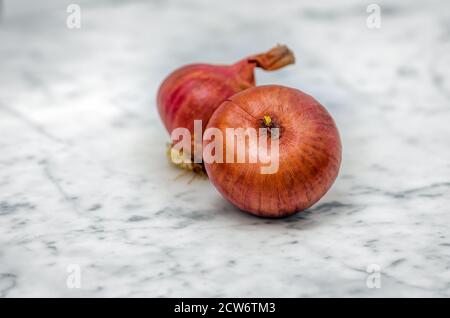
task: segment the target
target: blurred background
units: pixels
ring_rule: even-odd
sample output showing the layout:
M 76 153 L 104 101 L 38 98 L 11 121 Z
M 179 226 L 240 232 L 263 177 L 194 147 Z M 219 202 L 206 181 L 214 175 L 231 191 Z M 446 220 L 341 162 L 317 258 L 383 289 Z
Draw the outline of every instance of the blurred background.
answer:
M 442 0 L 422 1 L 219 1 L 190 0 L 118 1 L 0 0 L 0 296 L 285 296 L 450 296 L 449 214 L 450 194 L 450 2 Z M 191 182 L 166 162 L 165 145 L 169 138 L 159 118 L 155 102 L 158 86 L 169 72 L 186 63 L 231 63 L 249 55 L 267 50 L 278 43 L 290 46 L 297 58 L 296 64 L 273 73 L 256 71 L 257 84 L 279 84 L 294 87 L 311 94 L 327 108 L 336 120 L 343 142 L 343 163 L 339 178 L 328 194 L 311 210 L 286 220 L 266 220 L 247 216 L 224 201 L 205 179 Z M 383 288 L 373 289 L 366 286 L 368 264 L 378 264 L 382 269 Z M 69 264 L 79 264 L 83 274 L 83 288 L 71 289 L 66 284 Z M 373 4 L 380 8 L 380 21 L 373 25 Z M 72 16 L 80 8 L 80 24 L 74 26 Z

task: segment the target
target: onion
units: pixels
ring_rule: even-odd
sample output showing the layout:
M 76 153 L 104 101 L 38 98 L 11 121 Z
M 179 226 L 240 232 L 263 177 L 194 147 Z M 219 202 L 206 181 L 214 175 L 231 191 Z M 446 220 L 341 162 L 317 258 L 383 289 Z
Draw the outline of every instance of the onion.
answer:
M 264 138 L 268 138 L 267 147 L 268 149 L 276 139 L 279 145 L 277 170 L 270 174 L 261 174 L 262 168 L 268 164 L 259 162 L 251 163 L 248 159 L 245 163 L 229 162 L 209 162 L 205 160 L 205 167 L 209 178 L 213 184 L 224 197 L 239 208 L 252 214 L 265 217 L 284 217 L 306 209 L 319 200 L 329 189 L 338 175 L 341 159 L 341 143 L 337 128 L 332 118 L 325 108 L 312 97 L 296 89 L 274 85 L 251 88 L 232 96 L 220 105 L 209 120 L 206 129 L 212 128 L 217 129 L 226 137 L 226 128 L 270 128 L 278 128 L 278 135 L 268 133 Z M 223 144 L 223 156 L 230 152 L 236 155 L 237 142 L 229 143 L 228 136 Z M 259 151 L 261 146 L 248 143 L 245 150 L 246 158 L 249 158 Z M 205 139 L 203 143 L 204 152 L 211 142 Z
M 164 80 L 159 89 L 157 100 L 158 110 L 164 124 L 170 134 L 177 127 L 188 128 L 193 135 L 194 120 L 202 120 L 203 128 L 204 129 L 210 117 L 217 107 L 227 98 L 247 88 L 255 86 L 254 69 L 258 67 L 268 71 L 273 71 L 295 62 L 293 54 L 286 46 L 279 45 L 264 53 L 245 58 L 232 65 L 193 64 L 182 67 L 174 71 Z

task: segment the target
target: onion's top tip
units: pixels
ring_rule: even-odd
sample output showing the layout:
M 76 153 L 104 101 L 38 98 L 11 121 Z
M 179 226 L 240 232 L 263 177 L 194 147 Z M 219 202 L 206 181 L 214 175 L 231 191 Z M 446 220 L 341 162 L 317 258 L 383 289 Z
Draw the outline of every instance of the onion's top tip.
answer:
M 249 58 L 249 62 L 253 62 L 259 67 L 265 69 L 263 70 L 272 71 L 277 70 L 285 66 L 295 63 L 295 57 L 293 52 L 286 45 L 282 45 L 278 44 L 278 45 L 274 47 L 268 51 L 264 53 L 259 54 Z

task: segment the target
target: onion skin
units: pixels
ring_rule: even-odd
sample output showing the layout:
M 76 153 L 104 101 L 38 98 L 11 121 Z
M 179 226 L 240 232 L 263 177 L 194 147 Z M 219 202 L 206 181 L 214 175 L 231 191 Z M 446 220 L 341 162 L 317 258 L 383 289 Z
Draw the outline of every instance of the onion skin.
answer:
M 267 164 L 259 163 L 204 163 L 210 181 L 224 197 L 239 208 L 252 214 L 264 217 L 284 217 L 309 208 L 327 192 L 337 177 L 341 161 L 341 143 L 337 128 L 332 118 L 325 108 L 312 97 L 296 89 L 273 85 L 252 88 L 237 94 L 222 103 L 210 118 L 207 128 L 215 127 L 221 130 L 225 137 L 225 128 L 244 128 L 251 127 L 257 129 L 261 127 L 261 119 L 268 115 L 280 130 L 279 141 L 279 170 L 273 174 L 261 174 L 260 167 Z M 228 144 L 224 143 L 223 153 L 225 158 Z M 254 151 L 247 143 L 246 152 Z M 209 141 L 203 141 L 204 147 Z
M 174 129 L 179 127 L 188 128 L 193 135 L 194 120 L 202 120 L 204 130 L 210 117 L 217 107 L 227 98 L 247 88 L 255 86 L 254 69 L 258 67 L 270 71 L 275 70 L 295 62 L 293 54 L 286 46 L 277 46 L 267 52 L 245 58 L 232 65 L 193 64 L 182 67 L 174 71 L 164 80 L 159 89 L 157 97 L 157 103 L 160 116 L 168 132 L 171 133 Z

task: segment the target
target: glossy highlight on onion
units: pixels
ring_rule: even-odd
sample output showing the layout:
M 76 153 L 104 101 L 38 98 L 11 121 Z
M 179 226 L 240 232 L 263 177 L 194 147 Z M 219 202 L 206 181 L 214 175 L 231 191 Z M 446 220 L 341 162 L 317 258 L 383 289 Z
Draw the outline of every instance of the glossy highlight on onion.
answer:
M 341 143 L 338 130 L 331 116 L 323 106 L 312 97 L 296 89 L 275 85 L 270 85 L 251 88 L 235 95 L 223 102 L 212 115 L 207 126 L 217 128 L 226 136 L 226 128 L 251 128 L 258 129 L 262 127 L 278 128 L 279 156 L 279 168 L 274 174 L 261 174 L 262 163 L 234 163 L 204 162 L 209 179 L 224 197 L 239 208 L 252 214 L 264 217 L 284 217 L 309 208 L 327 192 L 337 177 L 341 161 Z M 231 151 L 236 154 L 236 149 L 231 149 L 229 143 L 224 142 L 223 153 Z M 248 143 L 247 155 L 257 151 Z M 209 141 L 203 140 L 204 149 Z

